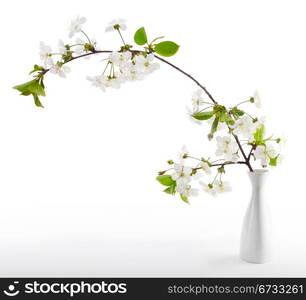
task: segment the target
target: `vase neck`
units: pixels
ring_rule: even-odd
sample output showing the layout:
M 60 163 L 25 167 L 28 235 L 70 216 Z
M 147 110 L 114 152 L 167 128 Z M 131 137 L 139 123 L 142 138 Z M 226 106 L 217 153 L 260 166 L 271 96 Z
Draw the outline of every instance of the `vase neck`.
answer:
M 269 174 L 267 170 L 254 170 L 254 172 L 249 172 L 249 175 L 252 186 L 253 194 L 254 196 L 258 196 L 255 198 L 261 198 L 262 195 L 264 191 L 265 187 L 266 180 Z

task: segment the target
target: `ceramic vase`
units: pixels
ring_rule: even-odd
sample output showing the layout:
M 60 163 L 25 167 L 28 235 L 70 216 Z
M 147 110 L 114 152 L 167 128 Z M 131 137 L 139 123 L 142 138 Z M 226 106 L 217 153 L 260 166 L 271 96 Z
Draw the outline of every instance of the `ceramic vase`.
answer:
M 254 172 L 249 172 L 249 176 L 252 186 L 252 195 L 244 218 L 241 236 L 240 247 L 240 258 L 247 262 L 261 264 L 271 261 L 272 255 L 272 233 L 271 218 L 268 203 L 268 199 L 266 199 L 265 194 L 266 181 L 269 174 L 269 170 L 254 170 Z

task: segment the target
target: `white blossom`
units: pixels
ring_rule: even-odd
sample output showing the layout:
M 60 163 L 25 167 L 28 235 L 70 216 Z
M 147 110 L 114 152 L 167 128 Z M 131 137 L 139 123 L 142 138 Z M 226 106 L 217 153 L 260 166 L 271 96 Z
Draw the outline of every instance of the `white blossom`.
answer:
M 277 156 L 277 152 L 275 148 L 270 144 L 267 144 L 265 148 L 266 148 L 265 151 L 267 155 L 271 158 L 275 158 Z
M 104 92 L 105 90 L 105 88 L 103 83 L 104 81 L 104 76 L 99 75 L 97 76 L 87 76 L 86 79 L 89 80 L 92 84 L 94 86 L 98 88 L 101 88 Z
M 135 58 L 135 64 L 139 71 L 144 73 L 147 74 L 148 74 L 154 71 L 155 70 L 159 69 L 159 64 L 154 62 L 155 59 L 153 54 L 147 54 L 146 58 L 142 55 L 137 55 Z
M 182 164 L 174 164 L 174 172 L 171 176 L 172 179 L 176 181 L 177 187 L 184 186 L 188 184 L 191 180 L 191 175 L 192 169 L 189 167 L 185 166 Z
M 257 146 L 254 152 L 254 154 L 255 158 L 261 161 L 261 165 L 263 166 L 267 166 L 269 164 L 270 158 L 275 158 L 277 155 L 277 153 L 273 146 L 269 144 L 267 145 L 261 145 Z
M 262 104 L 260 96 L 258 92 L 259 91 L 255 91 L 254 96 L 253 94 L 254 103 L 257 108 L 261 108 Z
M 41 59 L 44 63 L 45 66 L 49 66 L 54 64 L 51 56 L 52 54 L 51 55 L 52 50 L 50 46 L 46 45 L 44 42 L 40 42 L 40 50 L 39 54 Z
M 77 38 L 76 41 L 76 45 L 78 46 L 73 47 L 73 50 L 76 55 L 79 55 L 77 56 L 90 52 L 87 50 L 85 50 L 84 46 L 85 44 L 89 44 L 89 41 L 87 41 L 81 38 Z M 90 45 L 94 48 L 96 49 L 96 39 L 94 38 L 90 38 L 91 41 Z M 86 56 L 85 59 L 90 59 L 91 56 Z
M 61 55 L 66 55 L 68 50 L 67 49 L 63 41 L 61 40 L 59 40 L 58 45 L 58 50 Z
M 253 131 L 255 132 L 258 127 L 262 125 L 264 125 L 264 124 L 266 121 L 266 117 L 263 116 L 259 118 L 256 120 L 257 121 L 253 123 L 254 129 Z
M 180 162 L 188 156 L 188 152 L 189 152 L 186 146 L 187 145 L 184 145 L 181 150 L 178 154 L 178 158 Z
M 283 149 L 287 141 L 287 138 L 285 134 L 283 132 L 280 137 L 276 138 L 275 140 L 278 145 L 280 150 L 284 150 Z
M 87 76 L 86 79 L 90 81 L 92 84 L 92 85 L 101 89 L 105 92 L 106 88 L 112 88 L 116 89 L 120 88 L 120 84 L 122 83 L 120 76 L 117 74 L 115 74 L 115 77 L 111 77 L 103 75 L 93 76 Z
M 122 31 L 126 30 L 126 21 L 123 19 L 115 19 L 117 20 L 113 20 L 110 22 L 109 23 L 105 30 L 105 32 L 108 32 L 118 30 L 122 30 Z
M 228 136 L 220 137 L 222 136 L 218 136 L 216 137 L 217 145 L 216 155 L 219 156 L 225 155 L 224 156 L 225 160 L 230 161 L 237 161 L 239 158 L 238 154 L 237 156 L 238 147 L 237 143 L 234 141 Z
M 202 96 L 203 90 L 201 89 L 199 89 L 193 93 L 191 101 L 192 103 L 194 113 L 198 111 L 200 106 L 204 103 Z
M 204 191 L 215 197 L 216 196 L 219 194 L 220 194 L 231 191 L 231 188 L 228 182 L 225 182 L 217 180 L 212 184 L 207 184 L 203 182 L 200 181 L 199 183 Z
M 248 139 L 252 136 L 255 131 L 255 124 L 249 116 L 245 116 L 238 120 L 237 120 L 233 126 L 233 132 L 236 134 L 240 134 L 244 137 Z
M 192 197 L 194 197 L 198 196 L 198 189 L 192 188 L 191 185 L 180 185 L 180 186 L 176 188 L 176 191 L 181 194 L 185 197 L 187 198 Z
M 217 193 L 222 194 L 220 193 L 230 192 L 232 190 L 230 186 L 229 182 L 220 181 L 216 180 L 214 184 L 214 186 L 216 190 Z
M 70 68 L 67 66 L 63 65 L 59 63 L 54 64 L 50 69 L 50 72 L 54 74 L 58 75 L 63 78 L 66 77 L 66 73 L 69 73 L 70 72 Z
M 121 69 L 122 75 L 121 75 L 123 79 L 124 79 L 127 81 L 132 81 L 143 80 L 144 78 L 144 74 L 130 61 L 129 60 Z
M 200 164 L 201 169 L 208 175 L 211 174 L 211 169 L 208 163 L 206 162 L 201 161 Z
M 209 194 L 215 197 L 216 195 L 217 197 L 217 190 L 215 186 L 216 185 L 211 184 L 208 184 L 204 182 L 200 181 L 199 184 L 201 185 L 202 189 L 203 190 Z
M 84 17 L 77 16 L 76 18 L 72 20 L 69 26 L 69 36 L 71 39 L 74 35 L 82 30 L 82 25 L 86 22 L 86 18 Z
M 132 55 L 130 51 L 126 51 L 124 52 L 112 52 L 109 56 L 108 60 L 114 64 L 115 65 L 121 68 L 127 67 L 131 66 L 126 64 L 131 60 Z
M 282 163 L 284 159 L 284 155 L 280 154 L 278 154 L 277 160 L 277 164 L 281 164 Z

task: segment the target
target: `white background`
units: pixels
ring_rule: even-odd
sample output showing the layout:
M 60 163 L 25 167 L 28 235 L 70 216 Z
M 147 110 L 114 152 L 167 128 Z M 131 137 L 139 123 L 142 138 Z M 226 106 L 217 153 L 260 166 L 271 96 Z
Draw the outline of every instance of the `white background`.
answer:
M 306 276 L 305 159 L 305 113 L 306 105 L 305 73 L 306 34 L 305 1 L 155 1 L 148 3 L 141 1 L 11 1 L 1 3 L 0 22 L 1 30 L 0 85 L 0 276 Z M 163 188 L 155 180 L 156 172 L 165 168 L 168 158 L 175 159 L 178 151 L 184 143 L 192 153 L 199 156 L 213 155 L 215 143 L 209 143 L 206 138 L 208 127 L 197 127 L 186 118 L 185 106 L 190 104 L 190 96 L 197 87 L 189 79 L 165 65 L 142 82 L 125 84 L 120 90 L 103 92 L 90 86 L 84 77 L 99 73 L 103 67 L 102 56 L 90 60 L 76 61 L 70 64 L 72 72 L 65 80 L 50 74 L 45 80 L 47 97 L 42 98 L 46 109 L 36 108 L 30 97 L 22 97 L 10 87 L 30 79 L 27 73 L 38 60 L 38 44 L 41 40 L 56 47 L 58 38 L 67 40 L 67 27 L 71 18 L 79 14 L 87 17 L 86 31 L 97 39 L 101 48 L 114 50 L 121 45 L 117 34 L 104 33 L 105 25 L 114 18 L 122 17 L 128 20 L 128 31 L 124 32 L 126 40 L 132 42 L 133 34 L 138 27 L 145 26 L 151 39 L 162 34 L 181 45 L 178 54 L 169 60 L 192 74 L 205 84 L 217 100 L 229 106 L 247 98 L 258 88 L 264 103 L 262 111 L 252 110 L 254 114 L 267 116 L 269 132 L 284 133 L 288 136 L 284 164 L 270 173 L 267 192 L 273 216 L 276 244 L 273 263 L 262 265 L 247 264 L 238 259 L 239 239 L 242 220 L 250 195 L 251 189 L 246 168 L 233 166 L 228 168 L 227 179 L 232 182 L 233 192 L 214 199 L 203 193 L 188 206 L 179 199 L 160 192 Z

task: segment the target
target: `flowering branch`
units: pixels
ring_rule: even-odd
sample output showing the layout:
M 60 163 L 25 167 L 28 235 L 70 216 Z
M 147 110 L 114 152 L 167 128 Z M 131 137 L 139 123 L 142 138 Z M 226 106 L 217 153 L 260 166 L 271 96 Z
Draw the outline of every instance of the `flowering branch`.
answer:
M 260 108 L 260 98 L 257 92 L 250 98 L 230 107 L 219 104 L 203 85 L 191 75 L 164 58 L 174 56 L 180 47 L 172 41 L 158 41 L 165 37 L 158 37 L 149 42 L 144 27 L 139 28 L 134 35 L 134 43 L 144 48 L 135 50 L 131 44 L 126 43 L 122 33 L 127 28 L 123 19 L 111 21 L 106 28 L 106 32 L 118 32 L 122 45 L 118 51 L 98 49 L 96 42 L 82 29 L 86 19 L 82 17 L 78 17 L 71 22 L 69 29 L 69 38 L 79 33 L 85 37 L 85 41 L 79 38 L 73 43 L 66 44 L 60 40 L 58 46 L 58 51 L 54 54 L 50 47 L 41 42 L 40 47 L 40 56 L 44 65 L 34 65 L 34 69 L 30 73 L 35 77 L 30 81 L 14 87 L 24 96 L 33 96 L 36 106 L 43 107 L 39 97 L 45 95 L 44 76 L 49 72 L 64 77 L 71 70 L 66 64 L 80 58 L 87 58 L 97 54 L 108 54 L 108 57 L 104 60 L 105 66 L 102 73 L 87 78 L 93 85 L 104 91 L 108 88 L 118 88 L 126 82 L 142 80 L 148 75 L 159 68 L 157 61 L 167 64 L 193 81 L 200 89 L 195 92 L 192 97 L 192 109 L 188 109 L 188 115 L 192 121 L 198 124 L 209 123 L 210 129 L 207 140 L 216 140 L 217 146 L 215 154 L 219 159 L 214 159 L 191 156 L 185 147 L 180 151 L 177 161 L 168 160 L 169 168 L 158 173 L 157 180 L 167 188 L 163 191 L 173 195 L 178 193 L 183 201 L 188 202 L 189 197 L 197 195 L 198 189 L 191 187 L 191 181 L 200 179 L 201 175 L 207 176 L 211 174 L 214 167 L 216 172 L 211 180 L 207 182 L 198 181 L 202 190 L 214 196 L 231 190 L 229 183 L 223 180 L 228 165 L 246 165 L 251 173 L 254 169 L 253 164 L 259 162 L 262 167 L 275 166 L 281 161 L 282 157 L 278 150 L 273 147 L 273 143 L 279 145 L 284 141 L 280 138 L 265 137 L 265 122 L 263 118 L 252 117 L 251 114 L 240 108 L 243 104 L 251 103 Z M 196 161 L 196 165 L 190 166 L 185 165 L 188 160 Z M 225 131 L 223 136 L 214 136 L 219 132 Z M 206 99 L 202 97 L 204 92 Z M 247 141 L 243 145 L 241 141 Z

